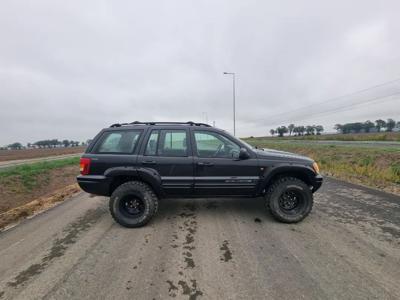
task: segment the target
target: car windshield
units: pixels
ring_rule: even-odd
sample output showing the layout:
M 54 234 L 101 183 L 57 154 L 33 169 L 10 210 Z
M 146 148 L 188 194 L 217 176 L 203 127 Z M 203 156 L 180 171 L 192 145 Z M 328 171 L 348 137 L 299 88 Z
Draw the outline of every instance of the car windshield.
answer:
M 228 132 L 224 131 L 225 133 L 225 134 L 229 135 L 229 137 L 235 141 L 239 141 L 243 144 L 245 144 L 248 148 L 252 149 L 256 149 L 253 146 L 244 141 L 239 138 L 236 137 L 232 135 Z
M 251 149 L 255 149 L 253 146 L 244 141 L 240 139 L 237 140 L 239 140 L 244 144 Z

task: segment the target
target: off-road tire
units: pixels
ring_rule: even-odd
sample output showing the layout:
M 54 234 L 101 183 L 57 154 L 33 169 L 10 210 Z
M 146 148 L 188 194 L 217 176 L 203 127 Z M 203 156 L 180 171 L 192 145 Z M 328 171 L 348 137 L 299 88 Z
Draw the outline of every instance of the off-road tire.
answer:
M 268 208 L 275 219 L 281 222 L 288 223 L 296 223 L 302 221 L 311 212 L 313 205 L 313 195 L 308 185 L 303 181 L 299 179 L 292 177 L 284 177 L 275 181 L 269 188 L 265 196 L 267 208 Z M 289 212 L 282 208 L 280 204 L 280 198 L 286 191 L 292 191 L 298 194 L 299 196 L 301 204 L 299 207 L 298 211 Z
M 121 225 L 125 227 L 132 228 L 144 226 L 146 224 L 147 224 L 156 213 L 158 209 L 158 199 L 156 195 L 152 189 L 149 185 L 143 182 L 139 181 L 131 181 L 123 184 L 116 188 L 112 194 L 109 201 L 109 206 L 110 212 L 114 220 Z M 136 197 L 142 201 L 144 207 L 143 212 L 140 216 L 127 216 L 121 209 L 121 202 L 127 197 Z

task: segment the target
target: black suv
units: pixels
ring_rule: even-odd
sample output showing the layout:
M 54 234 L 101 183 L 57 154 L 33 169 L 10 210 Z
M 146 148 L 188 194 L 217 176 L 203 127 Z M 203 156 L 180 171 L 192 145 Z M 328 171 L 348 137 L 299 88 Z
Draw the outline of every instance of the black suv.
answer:
M 137 122 L 115 124 L 101 131 L 93 140 L 82 157 L 80 163 L 80 175 L 77 180 L 81 188 L 88 193 L 110 197 L 109 205 L 111 213 L 116 222 L 127 227 L 138 227 L 147 223 L 157 211 L 158 199 L 172 197 L 255 197 L 264 196 L 272 215 L 280 221 L 288 223 L 299 222 L 309 214 L 313 205 L 313 193 L 320 188 L 322 181 L 317 164 L 309 158 L 285 152 L 256 149 L 224 131 L 202 123 L 186 122 Z

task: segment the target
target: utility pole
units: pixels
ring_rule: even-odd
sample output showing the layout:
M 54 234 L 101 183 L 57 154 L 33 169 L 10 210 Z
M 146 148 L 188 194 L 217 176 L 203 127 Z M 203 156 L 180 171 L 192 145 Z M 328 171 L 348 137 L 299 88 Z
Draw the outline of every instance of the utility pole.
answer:
M 224 75 L 232 75 L 233 81 L 233 133 L 235 137 L 236 135 L 236 121 L 235 102 L 235 73 L 233 72 L 223 72 Z

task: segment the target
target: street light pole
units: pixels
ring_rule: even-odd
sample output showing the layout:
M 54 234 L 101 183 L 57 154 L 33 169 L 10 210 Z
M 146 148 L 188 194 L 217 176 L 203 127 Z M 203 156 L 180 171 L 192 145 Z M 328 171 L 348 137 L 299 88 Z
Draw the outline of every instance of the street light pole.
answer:
M 206 124 L 208 124 L 208 113 L 206 112 L 202 112 L 203 118 L 204 119 Z
M 236 135 L 236 119 L 235 102 L 235 73 L 233 72 L 223 72 L 224 75 L 232 75 L 233 81 L 233 133 L 235 137 Z

